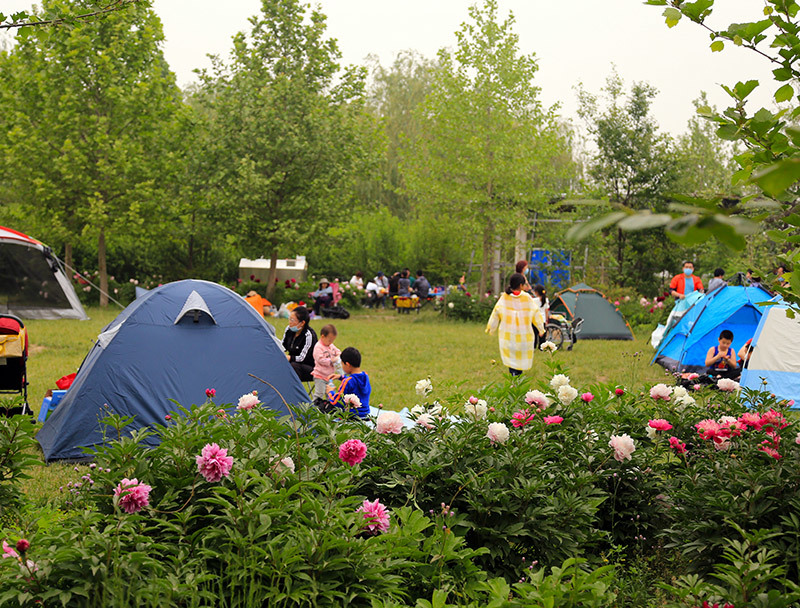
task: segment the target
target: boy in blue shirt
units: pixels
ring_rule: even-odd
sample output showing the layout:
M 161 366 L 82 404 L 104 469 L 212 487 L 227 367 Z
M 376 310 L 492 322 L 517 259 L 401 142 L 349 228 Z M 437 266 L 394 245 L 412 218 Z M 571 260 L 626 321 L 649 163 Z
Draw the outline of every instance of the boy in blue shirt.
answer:
M 347 347 L 341 352 L 340 357 L 342 368 L 345 374 L 342 378 L 342 382 L 332 400 L 338 408 L 351 411 L 362 419 L 366 419 L 370 414 L 369 401 L 371 389 L 368 375 L 361 368 L 361 354 L 355 347 Z M 354 394 L 360 401 L 360 406 L 353 408 L 344 402 L 344 395 Z

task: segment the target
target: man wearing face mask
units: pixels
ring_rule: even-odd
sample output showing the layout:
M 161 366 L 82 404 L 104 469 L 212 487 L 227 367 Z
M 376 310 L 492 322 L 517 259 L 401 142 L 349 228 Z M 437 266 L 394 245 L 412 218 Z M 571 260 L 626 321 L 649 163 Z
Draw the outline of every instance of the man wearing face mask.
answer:
M 694 268 L 692 261 L 685 261 L 683 265 L 683 272 L 673 277 L 670 283 L 670 289 L 671 295 L 677 299 L 675 311 L 686 309 L 698 299 L 698 295 L 702 293 L 704 289 L 701 279 L 693 274 Z

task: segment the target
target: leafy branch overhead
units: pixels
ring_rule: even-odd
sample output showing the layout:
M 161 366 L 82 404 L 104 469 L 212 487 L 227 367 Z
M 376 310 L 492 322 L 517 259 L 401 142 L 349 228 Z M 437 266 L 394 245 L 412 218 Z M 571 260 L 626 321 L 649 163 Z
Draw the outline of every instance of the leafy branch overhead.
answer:
M 687 244 L 696 244 L 714 237 L 736 251 L 743 249 L 749 236 L 763 231 L 763 221 L 777 222 L 780 228 L 766 233 L 783 251 L 778 257 L 785 266 L 795 267 L 800 261 L 799 237 L 800 219 L 796 211 L 800 168 L 800 129 L 796 124 L 800 111 L 799 83 L 800 79 L 800 24 L 797 19 L 800 5 L 792 0 L 767 0 L 764 4 L 763 19 L 733 23 L 724 28 L 712 25 L 714 0 L 687 2 L 680 0 L 647 0 L 645 4 L 665 7 L 663 15 L 669 28 L 675 27 L 684 19 L 707 29 L 711 39 L 710 52 L 720 52 L 729 44 L 750 50 L 772 64 L 775 90 L 772 96 L 778 105 L 776 112 L 762 107 L 752 114 L 746 107 L 748 98 L 761 83 L 753 79 L 722 87 L 731 98 L 731 106 L 720 113 L 706 105 L 698 107 L 697 114 L 716 126 L 716 135 L 723 140 L 739 143 L 744 149 L 733 157 L 738 169 L 733 176 L 732 185 L 745 189 L 748 195 L 732 199 L 728 196 L 704 197 L 673 196 L 666 212 L 659 213 L 618 204 L 615 211 L 573 227 L 568 234 L 571 239 L 582 239 L 595 232 L 613 227 L 623 230 L 662 228 L 676 241 Z M 796 305 L 800 304 L 800 272 L 784 274 L 789 285 L 775 288 L 783 297 Z
M 70 25 L 80 21 L 102 16 L 128 7 L 135 4 L 146 5 L 150 3 L 146 0 L 115 0 L 109 3 L 98 3 L 95 9 L 75 14 L 65 10 L 60 7 L 46 11 L 41 14 L 32 14 L 25 11 L 20 11 L 7 15 L 0 13 L 0 29 L 20 29 L 19 35 L 23 37 L 27 36 L 30 30 L 26 28 L 46 26 Z

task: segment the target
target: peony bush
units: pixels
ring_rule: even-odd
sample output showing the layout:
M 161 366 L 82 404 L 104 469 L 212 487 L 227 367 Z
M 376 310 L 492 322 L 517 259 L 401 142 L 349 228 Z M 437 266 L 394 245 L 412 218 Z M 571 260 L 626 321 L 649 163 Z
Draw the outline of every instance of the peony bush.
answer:
M 2 529 L 6 559 L 0 559 L 0 605 L 78 604 L 88 596 L 95 605 L 303 605 L 414 606 L 438 598 L 439 605 L 539 605 L 584 606 L 648 605 L 637 592 L 663 584 L 659 606 L 745 605 L 740 597 L 780 597 L 786 606 L 800 599 L 796 585 L 800 563 L 800 430 L 791 411 L 768 393 L 708 387 L 696 391 L 662 385 L 638 388 L 609 384 L 573 387 L 566 371 L 554 368 L 552 378 L 535 387 L 518 378 L 472 395 L 455 394 L 414 408 L 415 425 L 406 428 L 397 412 L 383 411 L 374 421 L 340 420 L 303 406 L 281 420 L 247 393 L 235 404 L 206 404 L 175 410 L 161 426 L 127 434 L 128 419 L 111 414 L 105 422 L 119 439 L 90 453 L 91 464 L 78 466 L 61 500 L 57 526 L 44 518 L 18 517 Z M 418 382 L 418 394 L 428 398 L 434 385 L 428 380 Z

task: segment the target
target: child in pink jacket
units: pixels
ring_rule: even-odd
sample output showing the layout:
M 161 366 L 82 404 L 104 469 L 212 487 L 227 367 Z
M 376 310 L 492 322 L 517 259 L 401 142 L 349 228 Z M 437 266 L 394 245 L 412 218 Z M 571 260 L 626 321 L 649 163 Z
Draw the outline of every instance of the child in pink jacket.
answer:
M 320 338 L 313 350 L 313 355 L 315 366 L 312 372 L 314 379 L 314 391 L 312 397 L 316 406 L 325 411 L 330 407 L 327 395 L 327 389 L 332 379 L 343 375 L 340 357 L 341 351 L 333 344 L 338 334 L 334 325 L 328 324 L 320 329 Z

